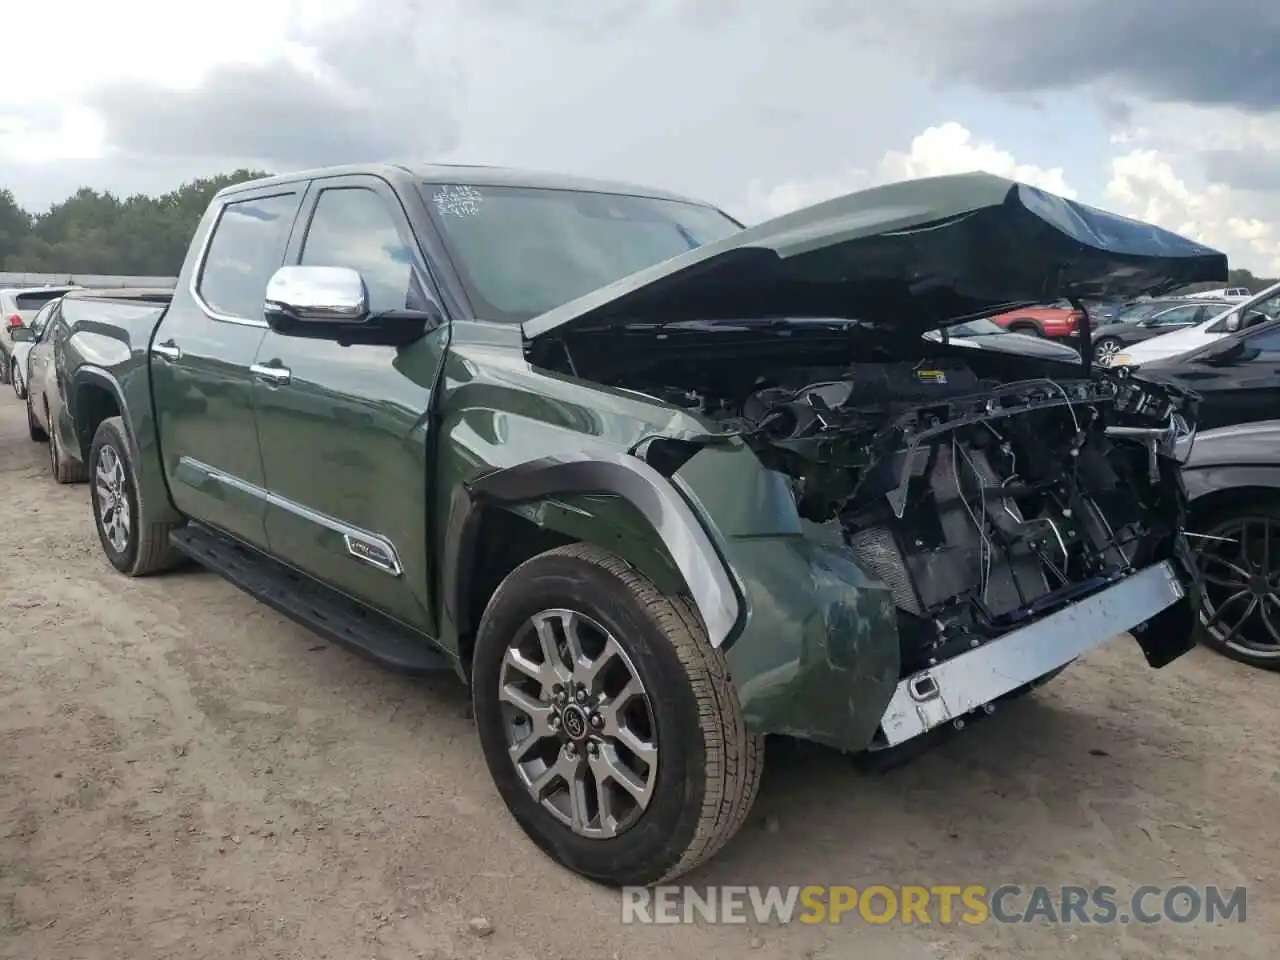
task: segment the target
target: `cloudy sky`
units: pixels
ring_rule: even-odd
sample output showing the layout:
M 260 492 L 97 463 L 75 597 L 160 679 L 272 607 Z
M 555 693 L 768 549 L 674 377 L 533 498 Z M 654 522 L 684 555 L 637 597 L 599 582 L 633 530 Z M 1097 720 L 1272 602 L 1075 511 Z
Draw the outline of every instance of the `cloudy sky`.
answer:
M 4 81 L 0 86 L 0 179 L 29 209 L 42 209 L 84 184 L 126 193 L 161 191 L 193 176 L 249 165 L 278 171 L 359 159 L 444 159 L 553 169 L 642 182 L 706 198 L 750 221 L 884 180 L 980 168 L 1015 177 L 1085 201 L 1159 223 L 1228 251 L 1234 266 L 1280 275 L 1280 5 L 1251 0 L 895 0 L 325 0 L 223 0 L 219 6 L 186 9 L 170 0 L 116 0 L 111 4 L 37 0 L 12 4 L 5 14 Z

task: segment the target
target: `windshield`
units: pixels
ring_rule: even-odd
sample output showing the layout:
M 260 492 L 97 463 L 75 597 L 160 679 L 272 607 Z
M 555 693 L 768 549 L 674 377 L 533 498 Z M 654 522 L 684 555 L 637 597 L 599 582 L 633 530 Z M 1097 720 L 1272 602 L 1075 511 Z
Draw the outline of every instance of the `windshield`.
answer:
M 618 194 L 524 187 L 426 183 L 421 186 L 429 213 L 443 237 L 477 315 L 486 320 L 522 322 L 626 276 L 693 249 L 740 232 L 744 227 L 716 209 L 692 203 Z

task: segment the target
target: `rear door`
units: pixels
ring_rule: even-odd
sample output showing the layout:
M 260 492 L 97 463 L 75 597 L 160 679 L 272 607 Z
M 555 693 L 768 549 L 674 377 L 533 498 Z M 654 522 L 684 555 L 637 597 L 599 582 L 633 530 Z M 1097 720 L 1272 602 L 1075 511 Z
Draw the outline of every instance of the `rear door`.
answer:
M 434 633 L 427 542 L 429 406 L 447 341 L 448 326 L 444 324 L 407 348 L 340 343 L 267 331 L 258 351 L 253 388 L 269 502 L 265 523 L 272 555 L 426 633 Z M 419 309 L 438 300 L 408 212 L 387 182 L 370 175 L 315 180 L 309 192 L 290 251 L 290 263 L 351 267 L 365 278 L 372 311 Z
M 173 302 L 152 337 L 150 364 L 154 403 L 162 453 L 174 504 L 180 511 L 259 547 L 265 547 L 266 488 L 253 404 L 253 375 L 250 371 L 267 328 L 263 312 L 267 281 L 283 261 L 306 182 L 231 195 L 208 211 L 196 237 L 207 236 L 202 251 L 184 267 Z

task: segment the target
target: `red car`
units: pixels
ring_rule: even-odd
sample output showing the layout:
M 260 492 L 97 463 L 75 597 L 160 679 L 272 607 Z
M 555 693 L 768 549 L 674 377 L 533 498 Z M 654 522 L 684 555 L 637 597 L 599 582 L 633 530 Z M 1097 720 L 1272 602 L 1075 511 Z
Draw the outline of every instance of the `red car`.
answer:
M 1065 339 L 1076 337 L 1083 314 L 1066 301 L 1062 300 L 1049 305 L 1021 308 L 991 317 L 990 319 L 1005 330 L 1053 339 Z

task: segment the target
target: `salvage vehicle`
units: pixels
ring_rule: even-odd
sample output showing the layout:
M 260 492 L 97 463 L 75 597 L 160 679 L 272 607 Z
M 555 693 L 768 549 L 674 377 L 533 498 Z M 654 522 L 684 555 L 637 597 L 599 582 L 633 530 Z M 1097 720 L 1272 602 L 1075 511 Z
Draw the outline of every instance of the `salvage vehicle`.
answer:
M 24 401 L 27 395 L 28 367 L 28 359 L 34 345 L 42 339 L 51 315 L 58 303 L 58 299 L 54 298 L 45 303 L 34 316 L 29 325 L 15 327 L 11 332 L 10 382 L 18 399 Z
M 714 855 L 743 825 L 761 778 L 764 735 L 787 735 L 853 753 L 891 749 L 983 713 L 1127 630 L 1155 669 L 1192 647 L 1199 591 L 1186 539 L 1179 457 L 1194 423 L 1194 396 L 1089 365 L 939 344 L 923 334 L 1053 296 L 1114 298 L 1226 277 L 1226 257 L 1181 237 L 982 173 L 879 186 L 746 228 L 710 205 L 647 188 L 485 167 L 378 165 L 319 170 L 238 184 L 219 191 L 199 225 L 168 309 L 135 316 L 105 310 L 72 324 L 66 347 L 67 454 L 88 465 L 94 519 L 106 559 L 126 576 L 149 575 L 190 557 L 312 630 L 396 670 L 451 670 L 469 685 L 481 747 L 501 798 L 533 842 L 563 865 L 602 884 L 650 884 L 678 877 Z
M 1136 369 L 1153 362 L 1188 355 L 1242 330 L 1249 329 L 1280 317 L 1280 283 L 1276 283 L 1245 302 L 1230 307 L 1212 311 L 1199 323 L 1143 341 L 1114 353 L 1110 366 L 1128 366 Z
M 45 286 L 0 289 L 0 384 L 11 383 L 14 362 L 13 343 L 13 332 L 27 325 L 45 304 L 78 287 L 74 286 Z
M 1228 301 L 1198 299 L 1183 301 L 1156 312 L 1140 320 L 1111 324 L 1096 336 L 1093 343 L 1095 361 L 1108 366 L 1116 355 L 1135 344 L 1193 326 L 1218 316 L 1233 305 Z
M 1200 431 L 1183 469 L 1190 505 L 1188 529 L 1202 575 L 1201 639 L 1205 645 L 1232 659 L 1267 670 L 1280 670 L 1280 420 L 1272 419 Z

